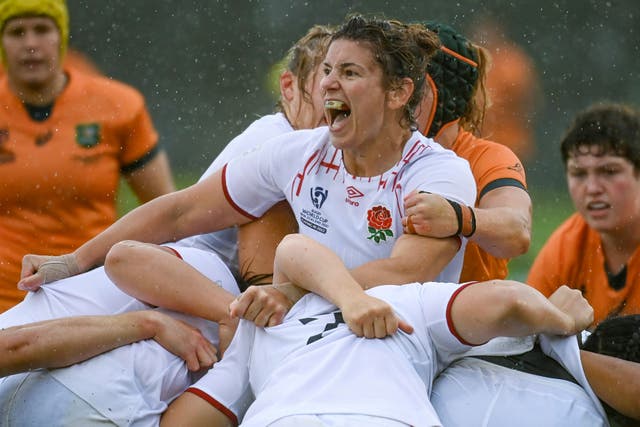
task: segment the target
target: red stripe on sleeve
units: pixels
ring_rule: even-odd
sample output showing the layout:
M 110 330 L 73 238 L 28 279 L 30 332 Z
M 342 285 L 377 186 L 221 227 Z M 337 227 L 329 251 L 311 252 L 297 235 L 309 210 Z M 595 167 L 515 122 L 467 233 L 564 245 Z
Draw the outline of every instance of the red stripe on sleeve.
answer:
M 167 246 L 162 246 L 168 249 L 173 252 L 175 256 L 182 260 L 183 260 L 183 257 L 181 255 L 175 248 Z
M 236 415 L 232 411 L 212 397 L 207 394 L 201 390 L 196 388 L 189 388 L 185 391 L 196 395 L 206 401 L 221 412 L 236 426 L 238 426 L 238 421 Z
M 235 203 L 228 192 L 226 176 L 227 170 L 227 164 L 224 164 L 222 171 L 222 186 L 225 197 L 231 206 L 241 214 L 252 220 L 252 221 L 258 219 L 258 217 L 252 215 L 244 210 Z
M 455 328 L 451 315 L 451 311 L 453 303 L 462 290 L 466 289 L 469 286 L 480 282 L 476 281 L 473 281 L 464 284 L 459 287 L 452 295 L 447 305 L 446 310 L 446 318 L 448 327 L 451 333 L 463 344 L 470 346 L 476 346 L 468 342 L 461 337 Z

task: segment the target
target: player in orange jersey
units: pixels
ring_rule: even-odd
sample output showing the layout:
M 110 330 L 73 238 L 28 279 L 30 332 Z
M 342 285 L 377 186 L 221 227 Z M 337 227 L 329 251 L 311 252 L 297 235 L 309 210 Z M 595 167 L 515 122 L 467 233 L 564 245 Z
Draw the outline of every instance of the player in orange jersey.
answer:
M 459 206 L 459 211 L 441 196 L 415 193 L 405 200 L 406 209 L 405 226 L 411 217 L 412 231 L 434 237 L 442 237 L 459 234 L 468 239 L 460 281 L 502 279 L 508 275 L 507 263 L 509 259 L 522 254 L 528 250 L 531 234 L 531 201 L 526 189 L 525 172 L 519 159 L 510 149 L 500 144 L 479 138 L 475 135 L 481 126 L 485 108 L 484 80 L 486 75 L 487 56 L 486 51 L 455 32 L 450 26 L 427 22 L 427 27 L 437 32 L 443 45 L 431 62 L 429 68 L 427 93 L 421 104 L 417 121 L 424 134 L 433 138 L 442 145 L 469 161 L 478 189 L 475 207 Z
M 595 310 L 594 326 L 606 318 L 622 314 L 636 314 L 640 312 L 640 112 L 627 106 L 616 104 L 594 105 L 578 115 L 562 140 L 561 151 L 566 171 L 569 193 L 577 211 L 556 229 L 537 256 L 529 272 L 528 282 L 547 296 L 564 284 L 581 290 Z
M 0 234 L 0 312 L 21 301 L 25 293 L 16 288 L 20 275 L 22 257 L 29 253 L 63 254 L 70 252 L 114 222 L 116 218 L 115 200 L 120 176 L 125 177 L 138 197 L 143 202 L 174 190 L 167 155 L 158 147 L 158 138 L 140 93 L 122 83 L 61 66 L 68 42 L 68 13 L 64 0 L 2 0 L 0 4 L 1 49 L 0 54 L 6 73 L 0 79 Z

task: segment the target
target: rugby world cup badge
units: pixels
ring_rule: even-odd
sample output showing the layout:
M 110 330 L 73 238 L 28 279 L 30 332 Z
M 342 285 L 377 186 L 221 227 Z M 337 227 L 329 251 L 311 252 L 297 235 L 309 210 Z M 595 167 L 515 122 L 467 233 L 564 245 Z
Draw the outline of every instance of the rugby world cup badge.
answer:
M 329 224 L 328 219 L 322 214 L 321 209 L 329 195 L 328 190 L 318 186 L 310 189 L 310 199 L 314 209 L 302 209 L 300 213 L 300 223 L 314 230 L 323 234 L 327 232 Z

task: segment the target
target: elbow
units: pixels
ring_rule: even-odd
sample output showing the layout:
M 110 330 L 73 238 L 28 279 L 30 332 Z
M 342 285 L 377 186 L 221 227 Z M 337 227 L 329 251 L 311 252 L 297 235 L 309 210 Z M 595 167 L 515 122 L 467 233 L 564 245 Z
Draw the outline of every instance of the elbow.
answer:
M 131 273 L 131 269 L 142 264 L 141 246 L 145 244 L 135 241 L 126 240 L 115 244 L 109 251 L 106 256 L 104 266 L 106 275 L 120 288 L 125 291 L 126 285 L 128 281 L 126 280 Z
M 486 249 L 488 253 L 499 258 L 504 258 L 509 259 L 517 257 L 527 253 L 529 251 L 531 243 L 531 234 L 530 227 L 526 226 L 522 226 L 518 231 L 513 233 L 507 238 L 502 238 L 499 243 L 494 243 L 491 247 Z
M 517 234 L 513 240 L 514 244 L 513 249 L 514 254 L 509 257 L 511 258 L 516 257 L 524 254 L 528 252 L 530 248 L 531 242 L 531 232 L 529 227 L 523 227 L 520 233 Z
M 524 289 L 519 283 L 509 280 L 495 280 L 492 286 L 496 296 L 496 307 L 500 307 L 495 312 L 495 323 L 501 330 L 505 332 L 509 331 L 507 335 L 516 336 L 520 336 L 527 335 L 531 333 L 529 322 L 524 320 L 531 318 L 531 309 L 528 289 Z

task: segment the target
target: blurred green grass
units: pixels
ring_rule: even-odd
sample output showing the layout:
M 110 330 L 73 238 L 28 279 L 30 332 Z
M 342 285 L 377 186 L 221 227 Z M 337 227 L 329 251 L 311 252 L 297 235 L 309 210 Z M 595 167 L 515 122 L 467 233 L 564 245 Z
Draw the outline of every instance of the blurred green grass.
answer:
M 532 243 L 528 253 L 512 260 L 509 265 L 509 277 L 516 280 L 525 280 L 529 269 L 536 255 L 552 232 L 573 212 L 573 207 L 566 191 L 563 187 L 562 190 L 532 190 L 530 194 L 533 202 L 533 214 Z M 121 216 L 137 205 L 136 198 L 125 183 L 121 182 L 118 198 L 118 211 Z M 177 189 L 184 188 L 197 181 L 198 175 L 179 173 L 175 177 Z

